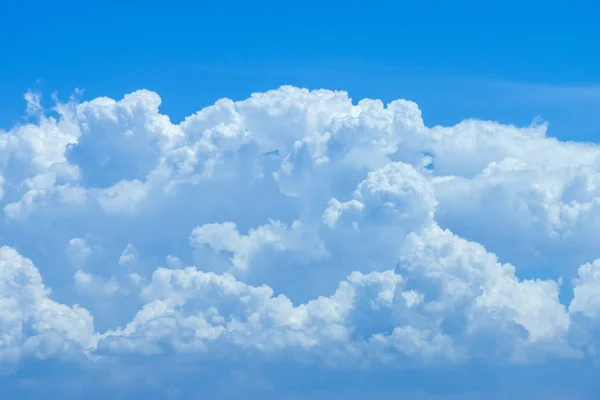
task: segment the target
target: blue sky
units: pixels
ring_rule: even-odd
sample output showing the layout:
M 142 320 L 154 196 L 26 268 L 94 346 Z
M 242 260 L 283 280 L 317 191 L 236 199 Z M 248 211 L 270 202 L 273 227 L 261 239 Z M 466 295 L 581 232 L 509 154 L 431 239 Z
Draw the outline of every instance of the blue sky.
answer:
M 441 4 L 437 2 L 378 2 L 370 6 L 360 1 L 283 3 L 279 2 L 207 2 L 171 1 L 168 6 L 156 1 L 105 2 L 97 7 L 73 1 L 50 2 L 34 1 L 26 2 L 8 1 L 2 5 L 2 53 L 6 59 L 0 67 L 0 121 L 4 127 L 19 119 L 23 105 L 17 101 L 27 87 L 67 97 L 74 88 L 85 88 L 87 98 L 103 95 L 118 96 L 141 87 L 157 91 L 163 99 L 163 110 L 174 118 L 181 118 L 223 96 L 241 100 L 253 92 L 267 90 L 285 83 L 310 88 L 347 89 L 353 98 L 379 98 L 390 101 L 400 96 L 420 103 L 429 124 L 453 123 L 472 117 L 524 124 L 539 114 L 552 123 L 553 134 L 591 141 L 597 133 L 598 120 L 594 112 L 600 102 L 596 17 L 599 5 L 588 1 L 561 4 L 509 1 L 490 6 L 472 0 Z M 580 120 L 578 133 L 570 132 L 571 120 Z
M 294 3 L 110 1 L 95 4 L 78 2 L 6 1 L 0 5 L 0 260 L 0 397 L 32 399 L 50 395 L 57 398 L 384 399 L 450 400 L 547 398 L 554 400 L 599 398 L 597 351 L 600 322 L 600 145 L 599 6 L 590 2 L 549 3 L 533 2 L 311 2 Z

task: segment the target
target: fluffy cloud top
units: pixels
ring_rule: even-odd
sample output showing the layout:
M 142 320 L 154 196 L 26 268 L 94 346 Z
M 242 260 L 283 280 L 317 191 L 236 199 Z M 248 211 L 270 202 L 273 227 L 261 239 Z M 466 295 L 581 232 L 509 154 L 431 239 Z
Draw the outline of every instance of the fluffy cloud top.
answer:
M 29 121 L 0 132 L 0 199 L 3 215 L 0 255 L 0 363 L 51 357 L 94 360 L 139 355 L 165 354 L 232 359 L 247 356 L 301 361 L 333 366 L 414 365 L 422 363 L 541 362 L 549 358 L 593 358 L 594 330 L 600 309 L 600 248 L 597 243 L 600 220 L 600 148 L 593 144 L 560 142 L 546 135 L 546 125 L 517 127 L 470 119 L 451 127 L 427 127 L 416 104 L 401 99 L 386 105 L 377 100 L 352 101 L 345 92 L 285 87 L 235 102 L 225 98 L 176 124 L 160 112 L 160 95 L 143 89 L 118 99 L 100 98 L 80 103 L 75 99 L 46 111 L 35 93 L 26 96 Z

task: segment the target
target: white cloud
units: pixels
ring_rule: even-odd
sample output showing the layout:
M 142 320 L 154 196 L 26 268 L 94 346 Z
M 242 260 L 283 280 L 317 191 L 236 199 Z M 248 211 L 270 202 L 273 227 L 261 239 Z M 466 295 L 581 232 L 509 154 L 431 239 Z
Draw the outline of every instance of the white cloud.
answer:
M 226 252 L 232 254 L 231 263 L 234 268 L 243 272 L 247 270 L 253 256 L 264 248 L 269 248 L 279 252 L 288 251 L 298 251 L 302 250 L 314 252 L 316 257 L 324 256 L 325 252 L 317 241 L 309 236 L 313 233 L 307 231 L 300 221 L 294 221 L 289 227 L 278 221 L 270 221 L 270 223 L 249 231 L 247 235 L 240 235 L 234 222 L 227 222 L 220 224 L 206 224 L 196 228 L 191 232 L 190 242 L 193 247 L 208 246 L 217 253 Z
M 175 124 L 159 110 L 161 99 L 156 93 L 141 89 L 118 100 L 102 98 L 56 105 L 57 117 L 48 117 L 35 94 L 27 95 L 30 122 L 0 133 L 0 198 L 6 223 L 0 227 L 0 238 L 33 259 L 61 299 L 82 299 L 94 314 L 101 313 L 103 330 L 94 331 L 90 313 L 78 306 L 69 307 L 51 300 L 35 266 L 6 247 L 4 274 L 25 271 L 22 278 L 7 277 L 0 289 L 0 348 L 12 357 L 44 347 L 57 354 L 67 349 L 89 349 L 90 354 L 115 355 L 124 352 L 212 352 L 215 356 L 232 357 L 247 350 L 271 357 L 289 357 L 333 364 L 377 362 L 423 362 L 485 360 L 539 361 L 549 357 L 575 357 L 590 344 L 571 340 L 578 313 L 594 319 L 600 306 L 594 296 L 596 259 L 600 258 L 597 236 L 600 220 L 600 149 L 594 144 L 566 143 L 547 137 L 545 124 L 522 128 L 470 119 L 451 127 L 426 127 L 417 104 L 402 99 L 386 105 L 375 99 L 353 103 L 346 92 L 322 90 L 312 91 L 287 86 L 236 102 L 225 98 Z M 561 286 L 561 276 L 569 282 L 579 268 L 573 300 L 568 308 L 560 300 L 568 285 Z M 104 304 L 119 304 L 117 312 L 107 312 Z
M 13 249 L 5 246 L 0 248 L 0 351 L 3 360 L 16 360 L 21 355 L 36 355 L 41 357 L 54 356 L 61 357 L 84 350 L 90 345 L 94 333 L 93 318 L 87 310 L 77 305 L 70 307 L 56 302 L 50 299 L 50 291 L 44 284 L 38 270 L 31 261 L 23 257 Z
M 106 280 L 88 273 L 81 271 L 76 271 L 74 277 L 76 290 L 84 295 L 92 295 L 109 296 L 113 295 L 121 289 L 117 281 L 113 278 Z
M 558 298 L 558 283 L 550 280 L 519 280 L 515 275 L 515 268 L 508 264 L 500 264 L 496 256 L 487 252 L 481 245 L 460 238 L 448 231 L 434 226 L 426 229 L 421 233 L 409 235 L 400 262 L 401 268 L 410 271 L 408 276 L 414 276 L 426 292 L 421 307 L 443 319 L 448 315 L 452 318 L 461 318 L 466 323 L 462 328 L 467 335 L 477 334 L 478 330 L 496 329 L 505 324 L 512 324 L 524 328 L 524 335 L 520 335 L 516 329 L 516 338 L 525 338 L 530 342 L 549 339 L 563 341 L 570 326 L 569 314 Z
M 150 352 L 171 350 L 180 351 L 217 349 L 226 344 L 233 347 L 253 348 L 262 352 L 267 352 L 318 349 L 312 356 L 324 357 L 326 352 L 332 354 L 332 346 L 343 352 L 356 327 L 352 326 L 352 313 L 357 311 L 375 310 L 392 308 L 398 286 L 402 284 L 402 278 L 392 272 L 363 274 L 356 272 L 341 283 L 333 295 L 312 300 L 295 307 L 285 295 L 274 295 L 273 290 L 267 286 L 253 287 L 237 280 L 230 274 L 220 275 L 199 271 L 194 267 L 179 270 L 159 269 L 153 273 L 152 282 L 142 290 L 142 297 L 148 302 L 125 328 L 103 334 L 99 347 L 113 350 Z
M 595 318 L 600 311 L 600 260 L 596 260 L 581 266 L 578 271 L 578 277 L 575 281 L 574 293 L 574 297 L 569 306 L 569 310 L 574 313 L 582 313 L 588 317 Z
M 118 262 L 120 266 L 124 266 L 129 265 L 136 262 L 137 259 L 136 255 L 137 251 L 133 245 L 129 243 L 128 243 L 126 247 L 121 254 L 119 258 Z
M 91 247 L 87 244 L 86 240 L 81 238 L 74 238 L 69 241 L 66 250 L 66 256 L 70 263 L 74 266 L 78 268 L 84 268 L 87 260 L 93 255 L 93 251 Z

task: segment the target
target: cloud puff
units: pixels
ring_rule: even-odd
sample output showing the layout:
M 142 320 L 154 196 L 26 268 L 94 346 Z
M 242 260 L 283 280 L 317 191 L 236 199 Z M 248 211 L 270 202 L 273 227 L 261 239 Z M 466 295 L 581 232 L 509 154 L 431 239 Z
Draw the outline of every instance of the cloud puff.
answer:
M 22 356 L 34 355 L 40 357 L 62 357 L 85 351 L 91 343 L 91 339 L 95 333 L 92 316 L 87 310 L 77 305 L 69 307 L 54 301 L 50 298 L 50 290 L 44 285 L 40 273 L 30 260 L 23 257 L 11 248 L 5 246 L 0 248 L 0 353 L 3 361 L 16 361 Z
M 106 98 L 58 103 L 49 117 L 35 94 L 27 94 L 29 122 L 0 133 L 0 176 L 3 222 L 0 272 L 5 276 L 0 287 L 0 349 L 12 358 L 72 354 L 92 360 L 136 354 L 199 355 L 230 359 L 250 354 L 268 359 L 290 359 L 337 366 L 345 365 L 494 362 L 541 362 L 548 358 L 588 357 L 593 335 L 573 335 L 594 325 L 599 305 L 594 292 L 600 249 L 597 245 L 600 148 L 591 144 L 562 142 L 546 136 L 546 125 L 519 127 L 469 119 L 452 127 L 426 127 L 417 104 L 402 99 L 388 104 L 368 99 L 354 103 L 345 92 L 323 90 L 311 91 L 287 86 L 236 102 L 224 98 L 175 124 L 159 111 L 160 95 L 142 89 L 118 100 Z M 55 289 L 54 301 L 41 275 Z M 564 300 L 573 286 L 571 302 Z

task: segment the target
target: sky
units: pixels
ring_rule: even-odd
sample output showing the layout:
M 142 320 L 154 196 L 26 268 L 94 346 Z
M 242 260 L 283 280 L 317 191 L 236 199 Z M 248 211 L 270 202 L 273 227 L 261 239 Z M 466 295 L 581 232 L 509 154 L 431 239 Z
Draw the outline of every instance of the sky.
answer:
M 413 399 L 422 400 L 527 399 L 596 399 L 600 394 L 597 359 L 600 301 L 600 113 L 599 4 L 574 1 L 564 4 L 507 1 L 498 4 L 475 2 L 276 2 L 106 1 L 99 3 L 5 0 L 0 8 L 0 398 L 180 399 Z

